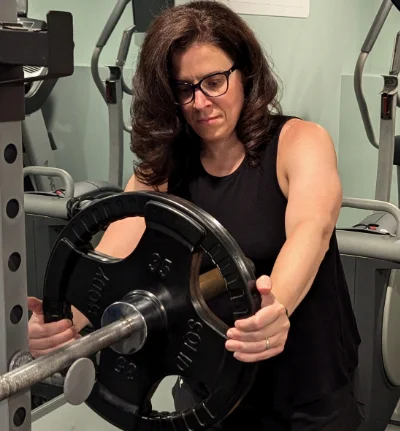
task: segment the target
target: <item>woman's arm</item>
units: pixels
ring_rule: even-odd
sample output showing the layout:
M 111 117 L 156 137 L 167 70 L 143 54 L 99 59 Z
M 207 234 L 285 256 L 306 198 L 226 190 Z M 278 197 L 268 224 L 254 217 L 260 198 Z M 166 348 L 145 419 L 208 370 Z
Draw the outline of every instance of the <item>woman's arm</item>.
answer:
M 278 169 L 281 173 L 281 187 L 288 200 L 285 221 L 287 239 L 276 261 L 271 275 L 272 291 L 275 296 L 288 310 L 291 315 L 310 289 L 323 259 L 329 247 L 329 243 L 339 215 L 342 199 L 342 190 L 337 167 L 337 158 L 332 140 L 327 132 L 321 127 L 315 124 L 296 120 L 288 129 L 279 145 L 278 160 Z
M 145 229 L 145 220 L 141 217 L 132 217 L 113 222 L 104 233 L 101 240 L 95 250 L 107 255 L 118 258 L 124 258 L 130 255 L 140 241 Z M 125 192 L 140 191 L 154 191 L 153 187 L 144 185 L 138 181 L 134 174 L 126 184 Z M 79 311 L 74 307 L 72 307 L 74 325 L 79 333 L 90 321 Z M 166 192 L 166 184 L 159 189 Z
M 286 315 L 286 310 L 291 314 L 301 302 L 309 290 L 318 271 L 320 265 L 329 247 L 329 243 L 338 217 L 341 205 L 342 193 L 337 166 L 337 161 L 333 143 L 327 132 L 318 125 L 295 120 L 283 131 L 279 145 L 277 166 L 278 180 L 288 202 L 285 216 L 286 240 L 277 258 L 270 276 L 261 276 L 257 281 L 257 286 L 262 298 L 261 309 L 252 317 L 236 321 L 235 327 L 228 330 L 226 348 L 233 352 L 237 359 L 246 362 L 255 362 L 264 360 L 277 355 L 283 351 L 291 324 Z

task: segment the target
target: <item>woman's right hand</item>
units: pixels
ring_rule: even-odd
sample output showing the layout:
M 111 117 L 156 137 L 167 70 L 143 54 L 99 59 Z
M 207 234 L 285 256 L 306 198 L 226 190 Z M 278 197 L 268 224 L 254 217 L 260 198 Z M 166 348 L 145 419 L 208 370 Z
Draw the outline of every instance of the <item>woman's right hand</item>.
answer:
M 65 320 L 49 323 L 44 323 L 43 306 L 42 301 L 34 297 L 28 297 L 28 309 L 33 312 L 28 324 L 29 348 L 31 355 L 35 358 L 45 355 L 56 349 L 81 337 L 71 320 Z

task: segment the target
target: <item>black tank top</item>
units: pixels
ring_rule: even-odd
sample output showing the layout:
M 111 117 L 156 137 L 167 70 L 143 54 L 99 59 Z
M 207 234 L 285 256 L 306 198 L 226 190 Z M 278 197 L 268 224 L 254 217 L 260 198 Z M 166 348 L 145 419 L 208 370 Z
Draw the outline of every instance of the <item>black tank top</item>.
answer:
M 309 292 L 290 318 L 291 326 L 284 351 L 278 356 L 262 362 L 257 380 L 247 400 L 261 408 L 268 401 L 278 409 L 319 399 L 348 383 L 358 363 L 358 347 L 360 339 L 339 254 L 335 232 L 331 238 L 329 248 Z M 204 170 L 199 157 L 191 163 L 190 168 L 175 171 L 169 180 L 168 192 L 189 200 L 209 213 L 227 229 L 247 256 L 254 262 L 257 276 L 271 273 L 276 259 L 286 239 L 285 230 L 285 214 L 287 201 L 279 186 L 276 169 L 278 141 L 282 127 L 291 117 L 278 117 L 269 139 L 259 150 L 260 162 L 257 167 L 250 166 L 245 158 L 239 167 L 232 174 L 222 177 L 214 177 Z

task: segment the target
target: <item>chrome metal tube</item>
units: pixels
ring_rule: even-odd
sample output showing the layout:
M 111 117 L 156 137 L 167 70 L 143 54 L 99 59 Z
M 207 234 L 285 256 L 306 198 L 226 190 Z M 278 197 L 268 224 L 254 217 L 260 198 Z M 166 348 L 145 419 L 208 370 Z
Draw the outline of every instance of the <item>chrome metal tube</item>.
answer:
M 386 21 L 393 5 L 391 0 L 383 0 L 378 12 L 368 34 L 366 38 L 362 47 L 362 52 L 367 53 L 371 52 Z
M 361 116 L 363 121 L 367 136 L 370 142 L 375 148 L 379 149 L 379 144 L 376 138 L 370 117 L 367 103 L 363 92 L 362 81 L 363 73 L 368 54 L 364 52 L 362 52 L 359 57 L 356 66 L 354 76 L 354 88 Z
M 80 358 L 92 356 L 101 350 L 132 334 L 135 331 L 142 331 L 145 338 L 146 334 L 146 327 L 142 315 L 138 313 L 104 327 L 80 339 L 49 354 L 34 360 L 27 364 L 15 369 L 0 377 L 0 402 L 17 393 L 27 389 L 51 376 L 56 373 L 68 367 Z
M 388 17 L 391 9 L 393 5 L 391 0 L 383 0 L 380 8 L 367 36 L 363 44 L 356 66 L 354 76 L 354 88 L 361 115 L 369 141 L 375 148 L 379 149 L 379 144 L 374 132 L 370 117 L 368 108 L 363 91 L 362 84 L 363 73 L 366 61 L 375 44 Z

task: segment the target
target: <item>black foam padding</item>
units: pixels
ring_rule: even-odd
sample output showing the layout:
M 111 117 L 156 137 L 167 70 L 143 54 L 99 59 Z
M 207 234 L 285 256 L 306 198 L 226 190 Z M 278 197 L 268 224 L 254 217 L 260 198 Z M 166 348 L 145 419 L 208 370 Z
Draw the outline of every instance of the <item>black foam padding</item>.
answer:
M 400 166 L 400 136 L 396 136 L 395 138 L 394 155 L 393 165 L 398 166 Z
M 392 2 L 396 7 L 400 12 L 400 0 L 392 0 Z
M 147 32 L 149 26 L 153 19 L 161 13 L 165 9 L 169 7 L 173 7 L 175 2 L 174 0 L 132 0 L 132 7 L 134 18 L 134 22 L 137 32 L 142 33 Z

